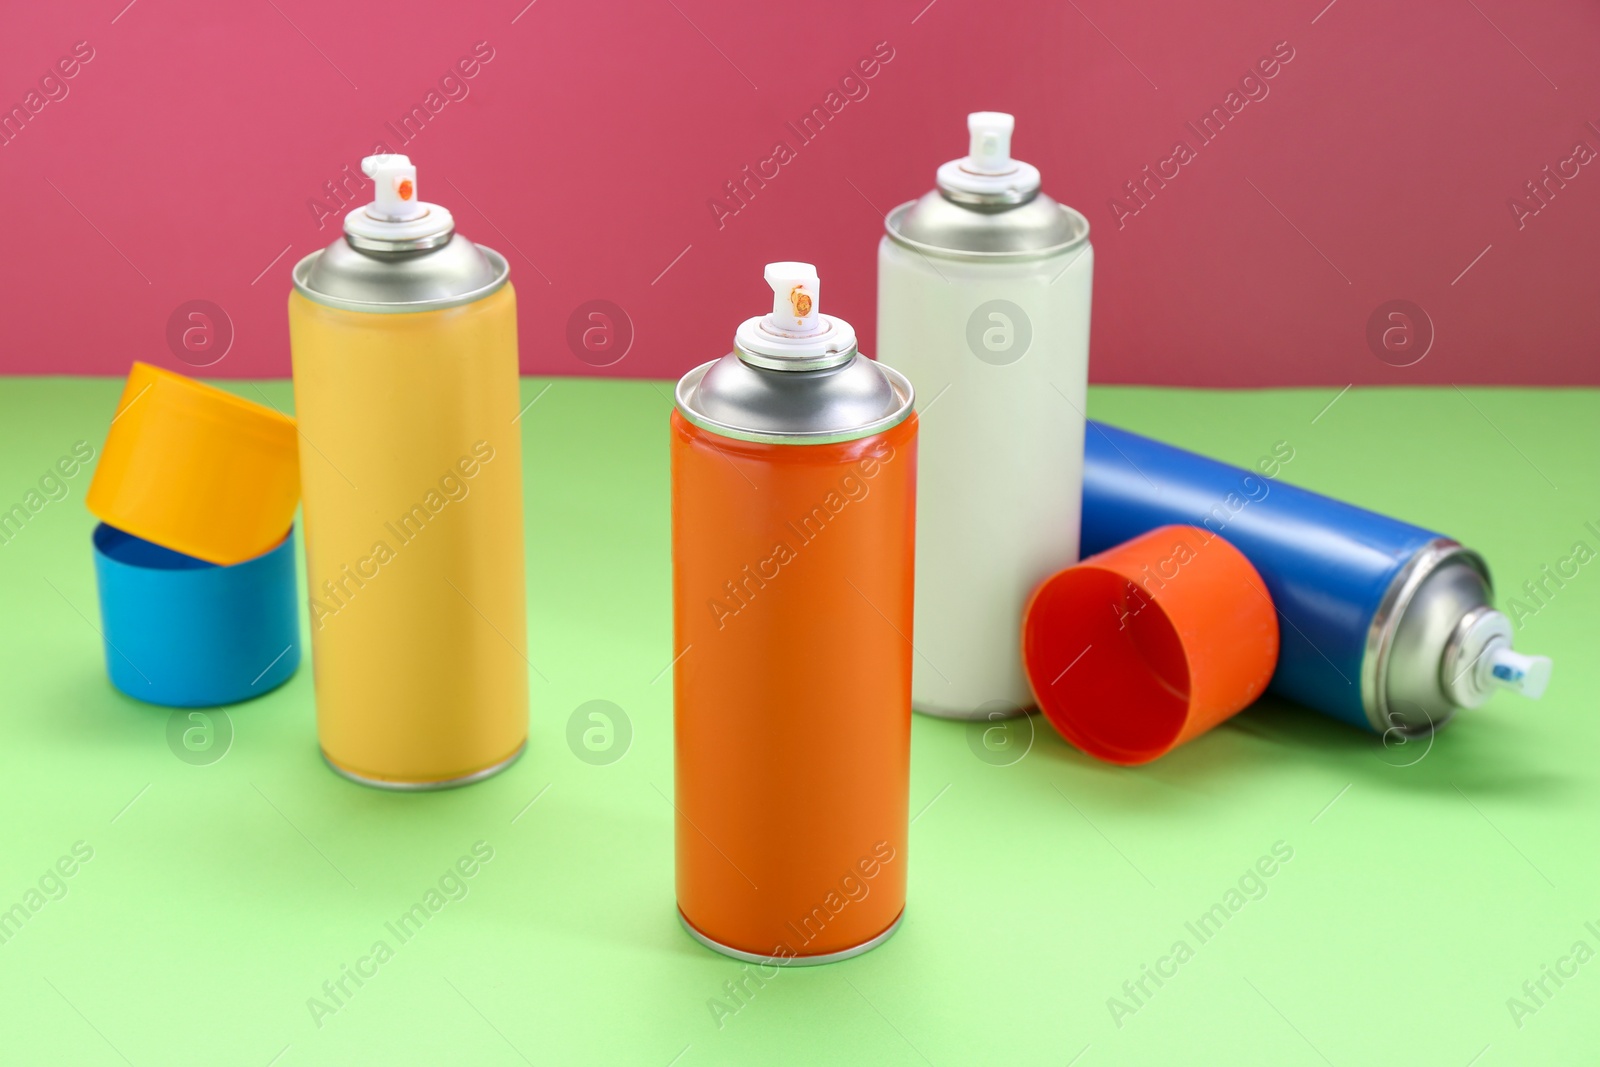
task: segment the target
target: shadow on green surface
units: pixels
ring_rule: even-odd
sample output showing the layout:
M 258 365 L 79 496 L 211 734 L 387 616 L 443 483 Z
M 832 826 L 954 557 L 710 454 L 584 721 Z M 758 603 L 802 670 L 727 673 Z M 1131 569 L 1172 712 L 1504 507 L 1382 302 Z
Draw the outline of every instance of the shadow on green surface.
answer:
M 1396 736 L 1380 738 L 1293 703 L 1268 696 L 1217 728 L 1151 763 L 1137 767 L 1121 767 L 1097 761 L 1067 744 L 1041 716 L 1035 716 L 1038 766 L 1067 767 L 1075 777 L 1112 788 L 1128 784 L 1131 779 L 1157 782 L 1184 792 L 1212 794 L 1229 791 L 1231 783 L 1251 777 L 1281 778 L 1285 775 L 1341 775 L 1399 797 L 1464 793 L 1518 798 L 1537 804 L 1561 805 L 1581 793 L 1581 780 L 1553 771 L 1548 754 L 1536 749 L 1537 741 L 1517 729 L 1515 702 L 1458 713 L 1457 718 L 1431 737 L 1407 739 Z M 1130 803 L 1145 807 L 1152 798 L 1128 796 Z

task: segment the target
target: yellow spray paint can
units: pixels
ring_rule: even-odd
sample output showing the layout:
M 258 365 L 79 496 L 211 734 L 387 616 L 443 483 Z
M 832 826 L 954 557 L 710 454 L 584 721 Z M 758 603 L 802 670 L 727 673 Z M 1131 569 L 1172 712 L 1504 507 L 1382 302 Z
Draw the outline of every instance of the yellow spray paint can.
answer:
M 416 197 L 416 170 L 404 155 L 370 156 L 362 167 L 377 185 L 374 203 L 349 213 L 343 239 L 297 263 L 289 306 L 296 411 L 301 437 L 301 482 L 319 742 L 332 769 L 364 784 L 397 789 L 442 788 L 479 780 L 511 764 L 527 743 L 528 691 L 515 297 L 503 256 L 455 234 L 450 212 Z

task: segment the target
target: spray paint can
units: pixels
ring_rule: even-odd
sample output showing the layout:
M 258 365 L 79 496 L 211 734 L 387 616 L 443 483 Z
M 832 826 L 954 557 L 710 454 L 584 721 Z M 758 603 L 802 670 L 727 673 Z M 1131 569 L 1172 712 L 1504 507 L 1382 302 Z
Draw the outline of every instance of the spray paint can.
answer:
M 939 167 L 936 190 L 889 213 L 879 251 L 878 355 L 914 381 L 923 411 L 913 704 L 917 711 L 941 717 L 979 719 L 1019 714 L 1033 703 L 1021 662 L 1018 621 L 1031 591 L 1048 576 L 1076 562 L 1093 259 L 1085 216 L 1041 193 L 1039 170 L 1009 156 L 1013 117 L 999 112 L 969 115 L 970 155 Z
M 774 309 L 739 326 L 733 353 L 695 368 L 679 380 L 671 422 L 675 669 L 676 888 L 680 919 L 693 937 L 719 952 L 750 961 L 823 963 L 865 952 L 890 936 L 904 912 L 908 816 L 914 528 L 917 422 L 910 383 L 895 370 L 859 355 L 852 326 L 819 312 L 817 273 L 809 263 L 773 263 L 766 268 Z
M 415 169 L 403 155 L 366 158 L 362 167 L 376 184 L 375 201 L 345 217 L 343 239 L 297 263 L 289 306 L 296 412 L 302 439 L 301 478 L 319 741 L 334 770 L 364 784 L 399 789 L 441 788 L 477 780 L 503 769 L 522 752 L 528 732 L 522 496 L 515 297 L 504 257 L 456 234 L 449 210 L 417 200 Z
M 1085 442 L 1082 543 L 1084 553 L 1097 553 L 1162 525 L 1185 522 L 1221 536 L 1241 551 L 1260 572 L 1282 622 L 1279 662 L 1268 690 L 1351 724 L 1386 736 L 1409 737 L 1430 734 L 1461 708 L 1478 707 L 1499 687 L 1538 699 L 1548 682 L 1551 660 L 1514 652 L 1510 621 L 1492 606 L 1492 583 L 1482 556 L 1446 536 L 1275 480 L 1283 456 L 1267 457 L 1254 472 L 1235 467 L 1091 420 Z

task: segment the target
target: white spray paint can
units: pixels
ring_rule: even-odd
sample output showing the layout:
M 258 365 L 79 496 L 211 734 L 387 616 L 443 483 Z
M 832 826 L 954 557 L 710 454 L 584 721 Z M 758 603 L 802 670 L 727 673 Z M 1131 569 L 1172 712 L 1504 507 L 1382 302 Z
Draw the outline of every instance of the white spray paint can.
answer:
M 982 111 L 969 116 L 970 154 L 939 167 L 935 190 L 890 212 L 880 245 L 877 355 L 914 382 L 922 421 L 916 550 L 913 704 L 916 711 L 945 718 L 992 719 L 1019 714 L 1033 703 L 1021 662 L 1020 627 L 1026 598 L 1042 580 L 1078 559 L 1080 508 L 1093 256 L 1085 216 L 1041 193 L 1038 168 L 1010 158 L 1012 115 Z

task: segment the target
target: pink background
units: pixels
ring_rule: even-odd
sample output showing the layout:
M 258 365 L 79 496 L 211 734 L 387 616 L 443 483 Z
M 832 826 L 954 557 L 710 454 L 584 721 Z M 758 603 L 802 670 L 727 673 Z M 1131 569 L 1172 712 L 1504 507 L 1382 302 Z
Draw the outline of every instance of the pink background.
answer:
M 931 187 L 935 166 L 964 152 L 967 110 L 1013 110 L 1016 154 L 1043 169 L 1046 191 L 1088 214 L 1098 255 L 1091 373 L 1096 381 L 1229 386 L 1429 382 L 1600 383 L 1600 164 L 1585 165 L 1520 225 L 1507 203 L 1583 143 L 1600 150 L 1600 9 L 1590 0 L 1474 0 L 1167 3 L 823 0 L 806 4 L 673 0 L 337 4 L 307 0 L 98 0 L 94 3 L 11 5 L 0 41 L 0 104 L 40 107 L 0 150 L 0 192 L 7 203 L 0 372 L 122 375 L 135 357 L 182 370 L 205 360 L 168 341 L 169 318 L 192 299 L 223 308 L 234 337 L 208 376 L 284 376 L 289 371 L 284 304 L 293 261 L 336 238 L 342 207 L 320 227 L 310 201 L 381 139 L 418 162 L 421 196 L 452 208 L 462 232 L 507 254 L 519 289 L 525 373 L 671 377 L 727 350 L 737 321 L 767 306 L 760 266 L 769 259 L 812 259 L 823 273 L 823 307 L 874 336 L 875 250 L 883 212 Z M 1437 334 L 1423 360 L 1403 368 L 1377 357 L 1367 339 L 1369 317 L 1390 299 L 1420 305 Z M 568 317 L 592 299 L 625 308 L 635 337 L 623 359 L 596 370 L 568 346 Z M 1208 145 L 1189 129 L 1282 41 L 1294 54 Z M 882 43 L 892 56 L 808 145 L 788 129 Z M 721 226 L 707 202 L 783 139 L 796 157 Z M 1110 201 L 1184 139 L 1196 155 L 1134 215 L 1120 220 Z M 386 128 L 433 92 L 444 105 L 407 145 Z M 441 78 L 483 41 L 493 56 L 470 77 L 440 90 Z M 69 80 L 39 82 L 83 40 L 94 54 Z

